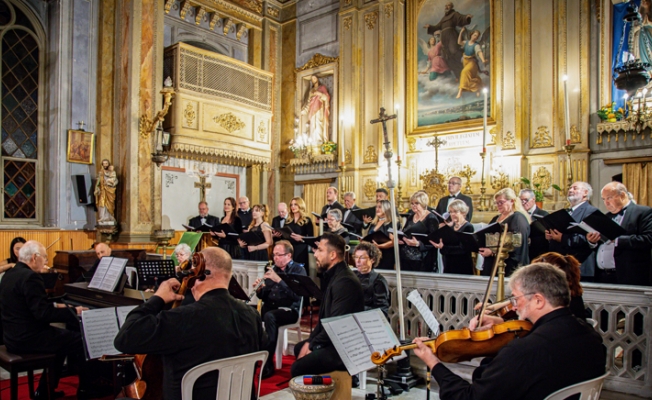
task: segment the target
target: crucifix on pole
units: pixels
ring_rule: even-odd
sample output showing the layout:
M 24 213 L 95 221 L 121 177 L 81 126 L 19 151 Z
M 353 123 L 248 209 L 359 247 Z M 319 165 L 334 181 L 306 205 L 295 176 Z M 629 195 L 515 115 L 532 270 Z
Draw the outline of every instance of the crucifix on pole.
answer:
M 199 177 L 199 182 L 194 182 L 194 187 L 200 189 L 200 201 L 206 201 L 206 189 L 210 189 L 211 187 L 211 183 L 206 181 L 206 176 L 202 175 L 200 176 Z
M 435 138 L 428 142 L 427 145 L 435 148 L 435 172 L 438 172 L 438 148 L 446 144 L 446 141 L 439 139 L 439 137 L 435 137 Z

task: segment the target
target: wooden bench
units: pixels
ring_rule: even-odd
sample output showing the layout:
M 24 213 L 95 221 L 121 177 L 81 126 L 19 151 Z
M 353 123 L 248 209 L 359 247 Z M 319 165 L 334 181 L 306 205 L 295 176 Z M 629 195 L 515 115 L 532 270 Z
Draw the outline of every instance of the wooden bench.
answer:
M 54 372 L 55 354 L 38 354 L 18 355 L 7 352 L 6 346 L 2 345 L 0 348 L 0 367 L 6 370 L 10 373 L 10 385 L 11 400 L 18 400 L 18 374 L 21 372 L 28 372 L 28 385 L 30 398 L 34 398 L 34 369 L 41 369 L 49 371 L 48 375 L 50 393 L 54 391 Z

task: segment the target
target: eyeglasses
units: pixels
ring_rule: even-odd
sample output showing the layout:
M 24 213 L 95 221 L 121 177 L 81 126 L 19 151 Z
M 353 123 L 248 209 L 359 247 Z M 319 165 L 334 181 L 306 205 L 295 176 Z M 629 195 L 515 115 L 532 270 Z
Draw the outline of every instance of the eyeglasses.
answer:
M 273 253 L 273 256 L 276 257 L 282 257 L 291 253 Z
M 526 199 L 520 198 L 521 203 L 524 204 L 528 203 L 528 202 L 533 199 Z
M 461 185 L 461 182 L 448 182 L 448 185 Z
M 512 200 L 503 200 L 501 201 L 495 201 L 495 205 L 499 207 L 506 203 L 507 203 Z
M 508 299 L 513 307 L 517 306 L 517 299 L 524 296 L 527 296 L 535 294 L 536 293 L 527 293 L 517 296 L 512 296 L 507 298 L 507 301 Z
M 366 256 L 355 256 L 352 258 L 356 261 L 360 260 L 361 261 L 366 261 L 370 259 L 370 257 Z

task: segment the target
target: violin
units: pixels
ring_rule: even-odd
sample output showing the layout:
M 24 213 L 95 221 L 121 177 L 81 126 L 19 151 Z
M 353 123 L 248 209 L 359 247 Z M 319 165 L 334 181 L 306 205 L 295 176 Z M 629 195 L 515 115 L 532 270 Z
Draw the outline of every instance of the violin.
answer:
M 123 388 L 124 396 L 135 399 L 148 400 L 158 400 L 163 398 L 162 377 L 163 379 L 163 366 L 162 361 L 158 355 L 152 355 L 139 354 L 134 356 L 133 361 L 137 376 L 133 382 Z M 191 289 L 197 279 L 201 280 L 205 279 L 205 261 L 203 255 L 197 251 L 192 258 L 192 264 L 186 261 L 186 265 L 192 265 L 195 268 L 189 268 L 186 266 L 185 273 L 178 291 L 178 294 L 184 295 L 188 289 Z M 175 308 L 181 305 L 181 301 L 175 301 L 171 308 Z

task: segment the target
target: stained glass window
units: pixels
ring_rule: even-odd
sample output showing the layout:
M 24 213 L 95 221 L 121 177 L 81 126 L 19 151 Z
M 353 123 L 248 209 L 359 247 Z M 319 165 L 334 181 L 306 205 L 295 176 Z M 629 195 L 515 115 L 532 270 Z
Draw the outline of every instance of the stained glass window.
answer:
M 35 163 L 30 161 L 20 161 L 4 160 L 3 180 L 4 192 L 4 218 L 35 218 L 36 204 L 35 198 L 36 184 L 36 172 Z

